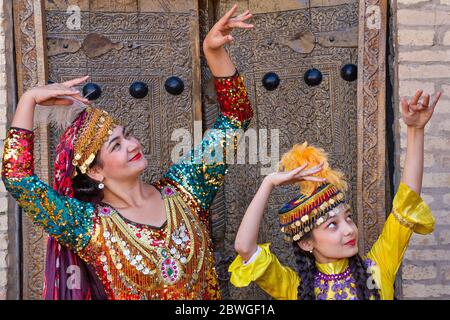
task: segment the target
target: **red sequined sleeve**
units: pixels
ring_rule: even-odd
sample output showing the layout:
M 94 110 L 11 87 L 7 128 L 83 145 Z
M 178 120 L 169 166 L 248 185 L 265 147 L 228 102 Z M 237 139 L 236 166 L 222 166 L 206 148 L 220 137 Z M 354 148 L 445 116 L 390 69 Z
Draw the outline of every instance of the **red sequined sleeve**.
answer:
M 249 120 L 253 117 L 253 112 L 252 107 L 248 98 L 247 90 L 245 86 L 243 78 L 237 73 L 231 77 L 215 78 L 215 87 L 217 95 L 217 100 L 220 106 L 220 110 L 223 115 L 233 120 L 237 120 L 240 122 L 245 122 Z

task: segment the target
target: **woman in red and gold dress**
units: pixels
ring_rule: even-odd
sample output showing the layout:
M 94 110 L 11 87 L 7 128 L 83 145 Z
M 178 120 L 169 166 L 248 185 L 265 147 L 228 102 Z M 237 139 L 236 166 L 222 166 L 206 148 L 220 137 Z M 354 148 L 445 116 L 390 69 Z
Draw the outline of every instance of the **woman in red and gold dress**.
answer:
M 89 299 L 99 295 L 111 299 L 219 299 L 220 295 L 208 223 L 208 210 L 217 191 L 223 184 L 226 171 L 224 160 L 212 163 L 197 155 L 209 155 L 228 141 L 227 136 L 238 130 L 247 129 L 253 114 L 244 84 L 223 46 L 233 40 L 229 32 L 234 28 L 250 29 L 254 26 L 244 22 L 252 16 L 249 11 L 232 18 L 238 7 L 234 7 L 215 24 L 204 40 L 203 47 L 208 64 L 214 76 L 220 112 L 211 132 L 187 155 L 169 169 L 162 179 L 152 185 L 144 183 L 140 177 L 147 165 L 139 141 L 127 134 L 127 130 L 103 110 L 91 106 L 73 87 L 87 81 L 86 77 L 30 89 L 21 97 L 5 142 L 2 175 L 6 188 L 35 223 L 43 227 L 53 240 L 50 241 L 44 295 L 48 299 Z M 63 109 L 67 117 L 72 116 L 56 150 L 54 184 L 53 189 L 38 178 L 33 171 L 33 117 L 36 104 Z M 87 269 L 94 271 L 98 279 L 83 276 L 81 288 L 66 288 L 68 279 L 62 277 L 67 271 L 61 267 L 72 264 L 83 266 L 84 261 Z M 77 254 L 67 259 L 61 253 L 67 247 Z M 100 279 L 102 288 L 90 289 L 89 284 Z

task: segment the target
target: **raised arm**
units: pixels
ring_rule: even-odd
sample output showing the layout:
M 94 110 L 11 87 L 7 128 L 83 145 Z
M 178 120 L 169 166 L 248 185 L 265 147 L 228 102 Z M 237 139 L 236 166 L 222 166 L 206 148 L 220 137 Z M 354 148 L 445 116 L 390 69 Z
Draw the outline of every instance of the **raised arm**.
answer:
M 402 117 L 407 127 L 407 148 L 404 169 L 400 185 L 393 202 L 392 212 L 385 224 L 381 235 L 369 252 L 368 257 L 374 261 L 380 270 L 383 299 L 393 299 L 393 286 L 396 274 L 399 268 L 411 237 L 413 233 L 426 234 L 433 231 L 435 221 L 429 208 L 420 196 L 422 184 L 424 151 L 424 128 L 430 119 L 441 95 L 440 92 L 430 106 L 430 95 L 425 95 L 423 102 L 419 103 L 423 90 L 419 90 L 409 103 L 403 97 L 402 102 Z
M 69 105 L 72 101 L 61 96 L 70 96 L 81 101 L 85 102 L 76 90 L 70 88 L 71 86 L 82 82 L 86 79 L 82 78 L 63 84 L 57 84 L 30 89 L 20 99 L 12 124 L 4 143 L 2 178 L 6 188 L 36 224 L 41 225 L 46 231 L 60 242 L 69 246 L 76 251 L 84 247 L 89 241 L 93 223 L 92 217 L 95 209 L 91 204 L 81 202 L 77 200 L 61 196 L 36 176 L 33 169 L 33 150 L 34 134 L 32 130 L 34 110 L 36 103 L 52 105 Z
M 430 106 L 430 95 L 425 95 L 422 104 L 419 101 L 424 91 L 418 90 L 415 95 L 409 103 L 407 102 L 406 98 L 402 98 L 401 104 L 402 106 L 402 116 L 404 121 L 407 126 L 407 149 L 404 169 L 401 181 L 410 187 L 415 192 L 420 196 L 422 185 L 424 154 L 424 128 L 430 119 L 439 100 L 442 94 L 440 91 Z
M 231 10 L 215 24 L 206 37 L 203 46 L 207 61 L 214 77 L 215 87 L 220 108 L 220 113 L 213 126 L 205 135 L 201 143 L 177 163 L 170 167 L 164 177 L 176 183 L 189 193 L 203 210 L 207 210 L 219 188 L 223 185 L 226 169 L 226 150 L 234 150 L 236 140 L 232 137 L 240 130 L 246 130 L 253 115 L 253 112 L 242 77 L 238 74 L 235 67 L 223 46 L 233 40 L 230 34 L 233 28 L 239 28 L 248 29 L 254 27 L 244 22 L 252 15 L 247 11 L 233 19 L 232 17 L 238 6 L 233 6 Z
M 251 202 L 245 213 L 237 233 L 235 241 L 235 249 L 244 261 L 248 261 L 257 250 L 257 242 L 260 224 L 263 215 L 267 206 L 268 200 L 273 188 L 280 185 L 284 185 L 296 183 L 302 180 L 307 180 L 312 181 L 323 182 L 324 178 L 314 177 L 313 175 L 322 170 L 323 164 L 311 168 L 306 170 L 305 169 L 308 164 L 307 163 L 289 172 L 276 172 L 269 175 L 264 179 L 260 187 Z
M 230 280 L 233 285 L 237 287 L 243 287 L 248 285 L 253 281 L 275 299 L 297 299 L 298 287 L 301 280 L 296 272 L 280 263 L 276 256 L 270 252 L 269 244 L 262 244 L 258 245 L 257 241 L 261 219 L 267 206 L 268 200 L 271 192 L 275 186 L 295 183 L 304 180 L 323 182 L 322 178 L 311 176 L 323 169 L 323 164 L 305 170 L 307 163 L 302 166 L 288 172 L 280 172 L 274 173 L 266 177 L 246 211 L 236 236 L 235 245 L 235 249 L 239 255 L 235 259 L 229 267 L 229 271 L 231 274 Z
M 253 25 L 243 22 L 251 17 L 252 15 L 249 10 L 248 10 L 234 18 L 233 17 L 237 10 L 237 5 L 234 5 L 231 10 L 226 13 L 212 28 L 207 35 L 203 43 L 203 48 L 206 59 L 213 76 L 218 77 L 229 77 L 235 75 L 236 69 L 227 52 L 224 47 L 224 45 L 233 41 L 233 37 L 230 33 L 235 28 L 249 29 L 254 27 Z

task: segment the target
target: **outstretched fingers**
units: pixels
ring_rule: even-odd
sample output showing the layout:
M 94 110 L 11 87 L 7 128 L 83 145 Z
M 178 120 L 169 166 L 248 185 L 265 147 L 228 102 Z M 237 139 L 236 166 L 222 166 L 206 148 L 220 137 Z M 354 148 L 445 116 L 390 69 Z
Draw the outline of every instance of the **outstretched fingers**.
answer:
M 303 169 L 305 169 L 308 164 L 309 163 L 306 163 L 296 168 L 291 171 L 292 175 L 295 176 L 300 173 L 301 173 Z
M 304 176 L 302 180 L 310 181 L 315 182 L 325 182 L 326 180 L 325 178 L 310 176 L 306 176 L 305 178 Z
M 401 100 L 402 113 L 405 115 L 406 115 L 410 112 L 409 107 L 409 105 L 406 98 L 404 96 Z
M 222 18 L 218 21 L 219 23 L 225 25 L 228 21 L 234 15 L 237 10 L 237 4 L 235 4 Z
M 82 77 L 69 80 L 62 83 L 61 84 L 68 87 L 71 87 L 82 83 L 89 79 L 90 76 L 87 75 L 87 76 Z
M 53 96 L 56 98 L 63 96 L 68 96 L 71 98 L 79 101 L 86 104 L 90 104 L 90 102 L 88 99 L 81 96 L 79 91 L 77 90 L 67 89 L 69 90 L 56 90 Z
M 423 90 L 417 90 L 415 95 L 412 98 L 410 102 L 410 105 L 417 105 L 421 96 L 423 92 Z
M 442 92 L 438 92 L 437 96 L 435 98 L 432 103 L 430 107 L 434 110 L 434 109 L 436 106 L 438 102 L 442 95 Z
M 66 98 L 55 98 L 53 102 L 54 105 L 65 106 L 69 106 L 73 104 L 73 100 Z
M 302 172 L 301 173 L 302 176 L 307 176 L 318 173 L 319 172 L 323 169 L 324 163 L 325 162 L 323 162 L 318 165 L 310 168 Z
M 253 24 L 249 24 L 241 21 L 231 21 L 227 24 L 227 28 L 232 29 L 234 28 L 249 29 L 253 28 L 254 26 Z
M 428 94 L 427 93 L 424 97 L 422 104 L 424 107 L 428 107 L 429 105 L 430 99 L 430 95 Z

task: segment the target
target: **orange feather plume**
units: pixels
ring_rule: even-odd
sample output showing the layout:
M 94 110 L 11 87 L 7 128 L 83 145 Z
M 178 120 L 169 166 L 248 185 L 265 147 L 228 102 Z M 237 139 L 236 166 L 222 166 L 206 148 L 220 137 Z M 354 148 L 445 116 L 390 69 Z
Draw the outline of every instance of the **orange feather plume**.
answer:
M 295 144 L 288 152 L 283 155 L 281 160 L 278 165 L 278 171 L 290 171 L 308 163 L 307 167 L 305 169 L 319 165 L 322 161 L 324 164 L 322 170 L 313 176 L 325 178 L 327 183 L 330 183 L 334 185 L 339 189 L 343 191 L 347 191 L 348 185 L 344 178 L 344 174 L 340 171 L 332 169 L 329 165 L 327 154 L 323 149 L 308 145 L 307 141 L 302 144 Z M 297 184 L 300 186 L 300 192 L 308 196 L 312 194 L 323 182 L 306 181 L 302 181 Z

